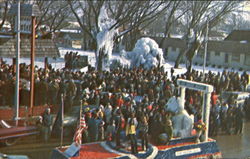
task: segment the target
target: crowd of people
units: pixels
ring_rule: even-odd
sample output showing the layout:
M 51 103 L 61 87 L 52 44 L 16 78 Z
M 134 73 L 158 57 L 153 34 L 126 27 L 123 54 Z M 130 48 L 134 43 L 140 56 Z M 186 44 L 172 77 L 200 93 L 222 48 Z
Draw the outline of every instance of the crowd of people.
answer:
M 210 135 L 217 135 L 222 130 L 229 134 L 236 133 L 242 133 L 243 117 L 250 113 L 249 106 L 250 101 L 246 100 L 245 105 L 239 105 L 233 100 L 229 102 L 219 98 L 220 94 L 224 91 L 244 91 L 248 80 L 248 76 L 245 71 L 242 75 L 237 72 L 210 73 L 203 74 L 194 70 L 192 72 L 179 75 L 175 75 L 173 68 L 170 72 L 165 72 L 163 68 L 153 68 L 149 70 L 145 70 L 141 68 L 119 68 L 115 69 L 110 72 L 104 71 L 96 71 L 92 70 L 85 73 L 78 71 L 70 71 L 67 67 L 71 68 L 73 63 L 73 57 L 78 55 L 71 53 L 65 56 L 67 65 L 65 69 L 51 69 L 35 68 L 35 105 L 61 105 L 61 96 L 63 93 L 66 114 L 75 105 L 79 105 L 83 100 L 85 118 L 89 129 L 84 134 L 84 142 L 92 142 L 102 140 L 115 140 L 117 148 L 121 146 L 120 133 L 124 129 L 132 144 L 132 153 L 137 153 L 135 132 L 139 131 L 140 136 L 143 140 L 143 144 L 147 150 L 150 136 L 158 136 L 163 133 L 168 134 L 171 138 L 172 132 L 171 113 L 165 111 L 164 107 L 169 98 L 178 94 L 177 89 L 177 78 L 185 79 L 210 84 L 214 86 L 215 90 L 212 94 L 211 101 L 212 106 L 210 116 Z M 0 105 L 13 105 L 13 101 L 15 78 L 14 67 L 2 62 L 0 70 Z M 187 89 L 185 107 L 189 114 L 193 114 L 197 123 L 201 115 L 203 98 L 201 92 L 193 91 Z M 28 79 L 30 69 L 29 65 L 21 64 L 20 74 L 21 78 Z M 98 108 L 93 111 L 88 109 L 88 105 L 94 105 Z M 156 143 L 163 142 L 156 138 L 152 138 Z M 21 90 L 25 88 L 21 84 Z
M 65 68 L 70 69 L 74 69 L 81 68 L 82 66 L 82 62 L 80 61 L 80 57 L 82 56 L 78 55 L 78 52 L 74 52 L 70 51 L 71 52 L 67 52 L 64 57 L 65 63 Z

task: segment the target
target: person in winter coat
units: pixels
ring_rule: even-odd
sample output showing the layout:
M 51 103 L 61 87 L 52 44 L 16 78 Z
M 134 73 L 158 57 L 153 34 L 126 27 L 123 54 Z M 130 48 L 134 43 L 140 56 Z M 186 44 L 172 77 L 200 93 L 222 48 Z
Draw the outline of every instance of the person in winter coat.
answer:
M 98 123 L 97 116 L 95 112 L 91 115 L 93 116 L 88 120 L 88 130 L 89 138 L 90 142 L 96 142 L 98 139 L 99 128 Z
M 138 152 L 137 145 L 136 132 L 136 128 L 138 124 L 137 119 L 136 121 L 135 114 L 133 113 L 131 113 L 131 115 L 127 122 L 126 127 L 126 134 L 129 138 L 131 143 L 131 153 L 133 154 L 137 154 Z
M 70 110 L 72 108 L 74 100 L 76 93 L 76 86 L 72 79 L 68 82 L 66 89 L 66 97 L 65 106 L 65 110 L 66 112 Z
M 166 118 L 162 121 L 161 126 L 162 124 L 162 132 L 160 136 L 159 135 L 159 139 L 158 143 L 163 144 L 168 144 L 169 142 L 173 137 L 173 131 L 172 120 L 171 122 L 170 118 Z M 160 137 L 162 134 L 166 134 L 167 135 L 167 139 L 162 141 L 160 141 Z
M 237 105 L 235 112 L 235 134 L 242 134 L 243 125 L 244 113 L 241 106 Z
M 50 138 L 51 134 L 52 125 L 53 119 L 52 115 L 50 113 L 50 108 L 47 108 L 44 113 L 43 116 L 42 120 L 43 118 L 42 124 L 43 122 L 43 132 L 44 134 L 43 133 L 44 141 L 47 142 L 48 142 Z
M 112 116 L 112 105 L 111 107 L 110 103 L 108 103 L 105 108 L 104 112 L 105 116 L 105 121 L 108 125 L 109 124 Z
M 227 134 L 231 135 L 234 127 L 234 113 L 233 108 L 229 108 L 228 110 L 227 117 Z
M 217 103 L 218 95 L 217 97 L 215 90 L 213 93 L 212 91 L 211 99 L 212 107 L 214 107 Z
M 221 107 L 220 118 L 221 116 L 221 122 L 222 130 L 226 132 L 227 132 L 227 121 L 228 123 L 227 118 L 228 104 L 225 102 L 224 101 Z
M 105 137 L 107 141 L 112 141 L 114 139 L 115 131 L 115 121 L 113 120 L 110 122 L 109 123 L 106 129 L 105 133 Z
M 38 92 L 39 90 L 39 97 L 40 95 L 39 99 L 40 99 L 39 105 L 43 105 L 47 104 L 47 100 L 48 88 L 48 83 L 44 80 L 46 79 L 42 78 L 39 83 Z
M 54 78 L 50 84 L 49 85 L 49 89 L 48 87 L 49 93 L 49 98 L 50 96 L 49 101 L 49 103 L 53 105 L 56 105 L 57 103 L 57 97 L 59 89 L 59 85 Z
M 115 132 L 116 148 L 118 148 L 118 150 L 121 146 L 120 138 L 120 134 L 124 127 L 125 121 L 125 120 L 122 113 L 120 109 L 118 109 L 116 113 L 115 120 L 115 125 L 116 127 Z
M 148 145 L 148 129 L 149 129 L 148 125 L 148 121 L 146 116 L 143 116 L 141 120 L 138 125 L 139 132 L 142 142 L 142 149 L 143 151 L 146 150 L 146 152 L 149 146 Z

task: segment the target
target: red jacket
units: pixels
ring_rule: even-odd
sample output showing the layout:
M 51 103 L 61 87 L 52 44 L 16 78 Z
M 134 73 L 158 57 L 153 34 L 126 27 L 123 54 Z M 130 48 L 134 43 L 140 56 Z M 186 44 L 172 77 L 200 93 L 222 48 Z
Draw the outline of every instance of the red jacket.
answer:
M 116 106 L 121 107 L 124 103 L 123 99 L 122 98 L 118 98 L 120 99 L 117 99 L 116 104 Z
M 216 100 L 217 102 L 218 97 L 215 92 L 212 92 L 211 99 L 212 106 L 215 106 L 216 104 Z

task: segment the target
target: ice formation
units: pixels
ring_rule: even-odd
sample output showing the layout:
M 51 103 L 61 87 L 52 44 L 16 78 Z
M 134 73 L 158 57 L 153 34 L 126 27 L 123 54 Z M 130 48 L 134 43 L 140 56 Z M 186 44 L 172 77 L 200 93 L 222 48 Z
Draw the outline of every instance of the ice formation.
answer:
M 184 138 L 182 137 L 187 137 L 191 136 L 191 134 L 193 126 L 193 116 L 190 116 L 184 108 L 184 101 L 181 101 L 181 99 L 174 96 L 173 95 L 168 101 L 166 105 L 166 111 L 169 111 L 173 113 L 174 115 L 172 116 L 173 130 L 173 136 L 175 137 L 179 137 Z
M 114 42 L 114 37 L 117 32 L 117 29 L 111 29 L 111 27 L 117 22 L 113 19 L 109 18 L 108 14 L 107 14 L 105 6 L 103 5 L 100 11 L 100 13 L 98 19 L 98 23 L 99 31 L 96 36 L 97 42 L 96 59 L 97 59 L 96 63 L 96 67 L 97 67 L 98 61 L 98 57 L 99 57 L 101 52 L 103 53 L 103 57 L 102 66 L 103 69 L 109 70 L 110 60 L 112 53 Z
M 120 56 L 113 56 L 111 60 L 111 64 L 110 68 L 112 69 L 113 68 L 121 67 L 130 68 L 131 64 L 131 61 L 128 59 L 127 59 L 125 55 L 126 55 L 126 51 L 124 50 L 123 49 L 120 53 Z
M 158 45 L 153 39 L 147 38 L 141 38 L 136 42 L 135 47 L 128 55 L 128 57 L 131 61 L 131 66 L 133 67 L 137 67 L 142 66 L 146 69 L 149 69 L 153 67 L 162 66 L 163 62 L 163 53 L 162 49 L 160 49 Z

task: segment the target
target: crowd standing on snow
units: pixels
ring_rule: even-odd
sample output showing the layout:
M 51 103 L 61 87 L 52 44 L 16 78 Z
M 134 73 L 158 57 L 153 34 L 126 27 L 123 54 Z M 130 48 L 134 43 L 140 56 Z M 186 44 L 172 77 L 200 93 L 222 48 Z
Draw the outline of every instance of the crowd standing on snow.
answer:
M 118 68 L 108 72 L 104 71 L 98 72 L 91 70 L 86 73 L 80 72 L 73 72 L 66 68 L 57 70 L 51 69 L 46 70 L 36 67 L 35 72 L 35 105 L 61 105 L 61 94 L 64 94 L 65 112 L 69 112 L 74 105 L 79 105 L 83 100 L 85 118 L 88 126 L 88 130 L 84 132 L 84 142 L 92 142 L 102 140 L 115 140 L 117 147 L 121 146 L 120 137 L 120 132 L 126 129 L 126 133 L 129 137 L 133 145 L 136 145 L 135 131 L 140 131 L 140 135 L 144 142 L 144 147 L 147 148 L 149 136 L 157 136 L 164 132 L 171 136 L 171 113 L 165 111 L 164 106 L 169 98 L 176 94 L 177 80 L 178 78 L 211 84 L 216 88 L 212 94 L 211 101 L 212 105 L 210 119 L 210 135 L 216 135 L 222 132 L 229 134 L 235 134 L 242 133 L 243 117 L 250 114 L 250 99 L 246 100 L 245 105 L 238 106 L 236 102 L 232 100 L 228 102 L 220 100 L 219 96 L 222 91 L 244 91 L 245 87 L 248 82 L 248 77 L 245 72 L 241 75 L 237 72 L 225 72 L 215 74 L 211 72 L 207 73 L 204 79 L 202 73 L 195 71 L 180 75 L 174 75 L 174 68 L 170 72 L 166 72 L 161 68 L 154 68 L 147 70 L 140 67 L 131 69 L 123 68 Z M 2 62 L 0 72 L 0 105 L 7 105 L 12 106 L 15 84 L 15 74 L 13 70 L 13 66 L 3 63 Z M 189 113 L 195 115 L 195 123 L 201 115 L 202 96 L 201 92 L 186 90 L 186 102 L 185 107 Z M 20 70 L 20 78 L 28 80 L 30 67 L 21 63 Z M 21 84 L 21 104 L 28 102 L 28 94 L 24 94 L 25 90 L 29 89 L 27 84 Z M 87 105 L 94 105 L 98 107 L 92 112 Z M 133 147 L 133 153 L 137 153 L 137 148 Z M 161 142 L 156 137 L 155 142 Z M 138 96 L 142 97 L 137 99 Z
M 64 55 L 65 64 L 65 68 L 69 69 L 73 69 L 80 68 L 80 55 L 78 55 L 78 52 L 66 52 L 65 57 Z

